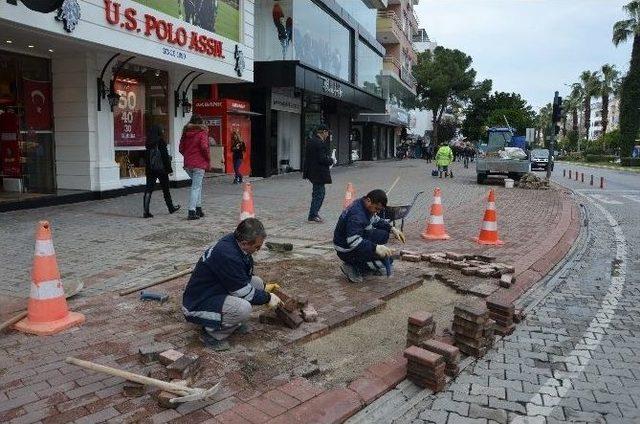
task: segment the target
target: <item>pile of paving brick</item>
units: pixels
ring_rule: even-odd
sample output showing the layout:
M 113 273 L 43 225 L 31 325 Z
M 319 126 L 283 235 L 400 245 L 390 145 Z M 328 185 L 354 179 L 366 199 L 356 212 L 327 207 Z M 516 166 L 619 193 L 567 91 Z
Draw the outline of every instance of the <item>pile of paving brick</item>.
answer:
M 150 364 L 158 361 L 165 366 L 166 375 L 171 383 L 187 386 L 194 381 L 201 366 L 200 356 L 191 354 L 185 354 L 174 349 L 172 345 L 168 343 L 155 343 L 146 346 L 140 347 L 139 352 L 141 362 L 145 364 Z M 130 381 L 126 381 L 123 389 L 125 396 L 135 397 L 144 395 L 146 390 L 146 386 Z M 160 391 L 157 395 L 157 400 L 159 405 L 166 408 L 176 408 L 179 404 L 170 402 L 171 399 L 178 397 L 176 394 L 164 391 Z M 163 377 L 161 374 L 155 377 Z
M 405 261 L 414 262 L 428 261 L 431 264 L 437 267 L 442 267 L 459 270 L 463 275 L 470 276 L 475 276 L 483 278 L 500 278 L 500 287 L 509 288 L 515 281 L 514 275 L 515 271 L 514 267 L 503 263 L 495 262 L 495 257 L 486 255 L 466 254 L 461 254 L 453 252 L 422 253 L 404 250 L 400 252 L 400 258 Z M 453 286 L 457 285 L 455 281 L 442 277 L 443 283 Z
M 533 173 L 528 173 L 521 177 L 521 179 L 517 183 L 517 187 L 525 189 L 540 189 L 544 190 L 549 189 L 549 181 L 546 179 L 542 179 Z
M 314 322 L 318 319 L 318 314 L 315 308 L 309 304 L 307 298 L 295 297 L 285 292 L 281 289 L 276 289 L 273 293 L 281 299 L 282 303 L 272 311 L 266 311 L 259 315 L 259 321 L 266 324 L 277 325 L 283 324 L 290 328 L 294 329 L 300 326 L 302 322 Z
M 443 356 L 438 354 L 416 346 L 411 346 L 404 351 L 404 355 L 407 359 L 407 378 L 415 384 L 423 388 L 429 388 L 435 392 L 443 390 L 446 383 L 445 371 L 446 365 Z
M 436 324 L 431 313 L 419 311 L 421 312 L 416 312 L 409 316 L 408 320 L 407 333 L 406 347 L 415 346 L 420 346 L 423 342 L 432 338 L 435 334 Z
M 496 323 L 496 333 L 503 336 L 510 334 L 515 330 L 515 308 L 513 304 L 499 297 L 489 299 L 486 303 L 490 318 Z
M 454 309 L 454 317 L 452 329 L 454 334 L 455 345 L 459 348 L 459 350 L 467 355 L 477 357 L 481 357 L 485 355 L 488 349 L 492 347 L 495 339 L 495 328 L 496 324 L 494 320 L 490 318 L 489 312 L 485 305 L 479 305 L 457 304 Z

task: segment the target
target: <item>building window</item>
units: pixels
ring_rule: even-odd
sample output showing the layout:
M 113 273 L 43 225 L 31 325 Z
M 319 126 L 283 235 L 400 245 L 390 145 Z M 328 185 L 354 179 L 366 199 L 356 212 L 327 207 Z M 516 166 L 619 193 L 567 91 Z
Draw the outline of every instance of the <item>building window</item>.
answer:
M 340 2 L 340 6 L 348 12 L 358 23 L 362 27 L 371 35 L 375 37 L 376 33 L 376 27 L 377 13 L 376 9 L 371 9 L 365 5 L 363 1 L 359 0 L 351 0 Z
M 115 161 L 120 165 L 120 178 L 130 178 L 143 177 L 145 173 L 145 145 L 149 129 L 155 125 L 160 126 L 165 133 L 165 138 L 169 128 L 168 99 L 168 76 L 167 72 L 135 65 L 127 65 L 115 81 L 115 90 L 120 96 L 119 103 L 113 108 Z
M 382 91 L 380 79 L 383 62 L 383 57 L 381 56 L 364 42 L 362 40 L 358 40 L 357 58 L 358 62 L 358 79 L 357 84 L 372 94 L 382 95 Z
M 328 14 L 311 0 L 296 0 L 293 12 L 293 40 L 296 58 L 309 65 L 350 82 L 350 64 L 352 55 L 351 46 L 351 31 Z

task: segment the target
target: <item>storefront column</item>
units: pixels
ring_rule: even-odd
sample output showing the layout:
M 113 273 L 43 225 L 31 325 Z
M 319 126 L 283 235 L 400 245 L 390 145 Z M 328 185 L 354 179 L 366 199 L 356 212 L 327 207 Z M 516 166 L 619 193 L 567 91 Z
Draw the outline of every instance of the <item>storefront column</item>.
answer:
M 56 157 L 56 180 L 58 189 L 86 190 L 101 191 L 120 188 L 119 169 L 114 160 L 113 141 L 113 118 L 107 104 L 103 103 L 103 112 L 97 113 L 96 76 L 98 72 L 95 54 L 76 55 L 71 56 L 57 55 L 52 60 L 53 93 Z
M 177 117 L 174 118 L 175 103 L 173 93 L 175 92 L 177 85 L 188 71 L 182 70 L 177 71 L 174 69 L 168 70 L 169 78 L 168 114 L 170 114 L 169 125 L 165 133 L 169 135 L 168 146 L 169 153 L 172 157 L 172 167 L 174 172 L 170 177 L 171 180 L 176 181 L 184 180 L 189 178 L 183 167 L 184 163 L 183 157 L 179 152 L 179 144 L 182 134 L 183 127 L 188 123 L 193 113 L 186 113 L 183 118 L 182 107 L 178 107 Z M 192 92 L 191 86 L 187 92 L 189 102 L 193 104 Z M 186 83 L 183 83 L 182 90 Z

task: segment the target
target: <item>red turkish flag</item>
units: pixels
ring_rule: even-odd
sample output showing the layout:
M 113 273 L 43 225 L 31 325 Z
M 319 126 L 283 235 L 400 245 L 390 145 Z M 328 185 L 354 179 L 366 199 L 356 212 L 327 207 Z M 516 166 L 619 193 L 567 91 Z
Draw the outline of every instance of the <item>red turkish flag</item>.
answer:
M 51 84 L 49 81 L 39 81 L 23 79 L 23 83 L 25 119 L 27 128 L 35 130 L 52 130 L 52 107 Z

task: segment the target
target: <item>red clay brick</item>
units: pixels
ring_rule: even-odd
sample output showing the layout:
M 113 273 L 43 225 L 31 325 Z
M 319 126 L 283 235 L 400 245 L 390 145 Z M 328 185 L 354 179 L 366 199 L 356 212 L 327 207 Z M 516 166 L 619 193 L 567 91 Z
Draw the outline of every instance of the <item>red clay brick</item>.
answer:
M 291 409 L 301 403 L 299 400 L 293 397 L 286 394 L 279 390 L 275 389 L 265 393 L 263 396 L 268 399 L 274 402 L 287 409 Z
M 410 362 L 414 361 L 427 366 L 435 368 L 439 365 L 444 364 L 444 358 L 440 355 L 421 348 L 415 346 L 411 346 L 404 351 L 404 355 L 407 359 Z
M 203 410 L 198 410 L 188 414 L 174 419 L 169 422 L 172 424 L 190 424 L 203 423 L 213 418 Z
M 367 370 L 393 387 L 405 378 L 406 374 L 407 360 L 403 357 L 399 357 L 376 364 L 368 368 Z
M 233 408 L 231 410 L 245 419 L 249 421 L 253 424 L 258 424 L 263 423 L 268 421 L 271 417 L 255 408 L 255 407 L 246 403 L 242 403 L 237 405 Z
M 303 378 L 297 378 L 277 389 L 281 391 L 303 402 L 304 402 L 316 396 L 322 392 L 321 388 L 316 387 L 311 383 L 307 380 Z
M 348 389 L 343 388 L 327 391 L 309 401 L 302 404 L 271 422 L 290 423 L 321 424 L 337 423 L 343 422 L 361 409 L 362 405 L 360 398 L 356 393 Z
M 225 424 L 253 424 L 236 413 L 232 410 L 229 410 L 215 417 L 220 423 Z
M 367 405 L 371 403 L 378 398 L 391 389 L 393 386 L 385 382 L 385 381 L 369 372 L 365 372 L 363 375 L 349 384 L 348 388 L 358 394 L 363 403 Z
M 421 347 L 425 349 L 435 353 L 443 356 L 448 365 L 450 362 L 457 363 L 460 358 L 460 353 L 459 349 L 455 346 L 431 339 L 424 342 Z
M 46 418 L 42 420 L 44 424 L 63 424 L 68 423 L 80 418 L 90 414 L 84 407 L 77 407 L 79 408 L 72 409 L 60 414 L 54 415 Z
M 421 327 L 425 326 L 433 321 L 433 316 L 431 313 L 424 311 L 419 311 L 411 314 L 408 318 L 408 323 L 411 325 L 415 325 Z
M 271 400 L 263 395 L 263 396 L 249 400 L 248 403 L 267 415 L 271 417 L 275 417 L 287 411 L 288 408 L 285 408 L 277 403 Z

